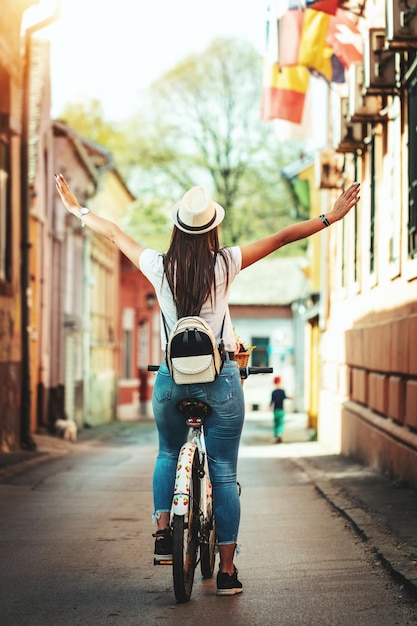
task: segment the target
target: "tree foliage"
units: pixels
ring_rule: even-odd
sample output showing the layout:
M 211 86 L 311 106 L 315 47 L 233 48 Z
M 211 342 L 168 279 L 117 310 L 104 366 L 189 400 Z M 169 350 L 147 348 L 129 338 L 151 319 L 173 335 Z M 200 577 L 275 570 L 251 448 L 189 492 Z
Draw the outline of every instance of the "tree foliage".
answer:
M 260 121 L 262 63 L 259 55 L 249 43 L 238 40 L 223 38 L 214 40 L 203 53 L 190 55 L 151 86 L 146 103 L 134 118 L 126 123 L 123 132 L 104 122 L 99 103 L 94 101 L 88 111 L 81 105 L 74 105 L 65 112 L 69 123 L 94 140 L 104 144 L 115 154 L 118 166 L 139 200 L 130 208 L 124 224 L 134 236 L 149 245 L 167 243 L 171 226 L 169 215 L 171 207 L 191 185 L 203 184 L 209 188 L 214 199 L 225 207 L 226 216 L 222 229 L 222 243 L 227 244 L 241 244 L 272 232 L 291 222 L 291 211 L 294 201 L 280 174 L 280 169 L 299 156 L 300 145 L 279 144 L 270 124 Z M 292 247 L 291 253 L 298 254 L 301 248 Z
M 225 38 L 214 40 L 204 53 L 189 56 L 152 85 L 147 109 L 142 111 L 138 122 L 137 149 L 132 148 L 137 160 L 136 176 L 132 181 L 140 196 L 143 186 L 143 178 L 153 180 L 154 176 L 171 198 L 177 199 L 190 187 L 196 184 L 205 184 L 211 191 L 214 199 L 224 206 L 227 214 L 222 229 L 222 240 L 228 244 L 242 243 L 278 229 L 289 221 L 289 209 L 293 201 L 280 175 L 280 169 L 297 155 L 298 147 L 289 148 L 278 143 L 271 126 L 260 120 L 262 65 L 258 53 L 246 42 Z
M 60 116 L 69 126 L 74 128 L 82 135 L 95 142 L 104 146 L 113 153 L 117 160 L 122 159 L 126 148 L 126 135 L 125 130 L 117 128 L 113 123 L 106 121 L 100 101 L 96 99 L 79 103 L 69 103 Z

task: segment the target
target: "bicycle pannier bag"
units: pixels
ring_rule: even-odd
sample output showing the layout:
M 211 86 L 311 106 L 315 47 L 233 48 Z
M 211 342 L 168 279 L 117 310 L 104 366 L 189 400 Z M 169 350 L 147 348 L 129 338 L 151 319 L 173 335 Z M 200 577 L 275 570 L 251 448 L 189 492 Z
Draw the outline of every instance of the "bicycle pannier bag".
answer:
M 221 371 L 222 363 L 222 357 L 216 342 L 213 331 L 203 318 L 196 316 L 188 316 L 181 318 L 177 321 L 170 334 L 167 342 L 166 353 L 167 364 L 172 377 L 177 384 L 206 383 L 214 381 Z

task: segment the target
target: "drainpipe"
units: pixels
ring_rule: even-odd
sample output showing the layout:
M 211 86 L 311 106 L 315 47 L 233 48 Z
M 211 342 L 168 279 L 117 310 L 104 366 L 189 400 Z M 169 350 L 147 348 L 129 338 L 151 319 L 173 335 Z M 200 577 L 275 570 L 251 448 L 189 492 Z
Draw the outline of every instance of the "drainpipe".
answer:
M 54 22 L 61 16 L 61 2 L 58 1 L 53 15 L 33 25 L 25 30 L 24 39 L 23 97 L 22 108 L 21 166 L 21 339 L 22 343 L 21 360 L 21 407 L 20 430 L 20 441 L 21 447 L 30 450 L 36 450 L 36 444 L 31 435 L 30 421 L 31 409 L 30 353 L 30 309 L 29 305 L 30 293 L 29 258 L 30 243 L 29 236 L 29 209 L 28 158 L 29 126 L 30 96 L 31 41 L 33 34 Z
M 90 357 L 91 335 L 91 267 L 90 258 L 91 260 L 91 242 L 89 234 L 83 230 L 82 248 L 83 260 L 82 266 L 83 270 L 83 280 L 82 293 L 83 297 L 82 304 L 82 325 L 83 329 L 82 344 L 82 364 L 83 392 L 83 423 L 79 426 L 91 425 L 91 401 L 90 384 L 91 372 Z

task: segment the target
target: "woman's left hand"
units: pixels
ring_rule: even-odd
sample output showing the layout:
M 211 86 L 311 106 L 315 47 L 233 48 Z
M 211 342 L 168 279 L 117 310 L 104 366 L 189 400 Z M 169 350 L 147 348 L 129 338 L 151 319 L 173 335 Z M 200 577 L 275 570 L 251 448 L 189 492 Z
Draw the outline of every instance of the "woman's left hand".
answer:
M 81 208 L 81 206 L 72 192 L 70 188 L 68 183 L 62 174 L 56 174 L 55 177 L 56 184 L 56 188 L 59 194 L 64 205 L 69 212 L 73 214 L 78 214 Z

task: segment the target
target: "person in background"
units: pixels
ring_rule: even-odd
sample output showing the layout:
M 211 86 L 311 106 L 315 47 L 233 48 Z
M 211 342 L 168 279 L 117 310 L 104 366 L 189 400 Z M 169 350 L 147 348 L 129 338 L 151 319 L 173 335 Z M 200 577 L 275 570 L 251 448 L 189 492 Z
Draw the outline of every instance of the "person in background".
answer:
M 270 406 L 273 412 L 273 434 L 275 443 L 282 443 L 282 435 L 284 430 L 285 416 L 284 400 L 288 399 L 292 399 L 292 397 L 287 396 L 285 391 L 281 386 L 281 377 L 277 376 L 274 379 L 275 388 L 272 393 Z

